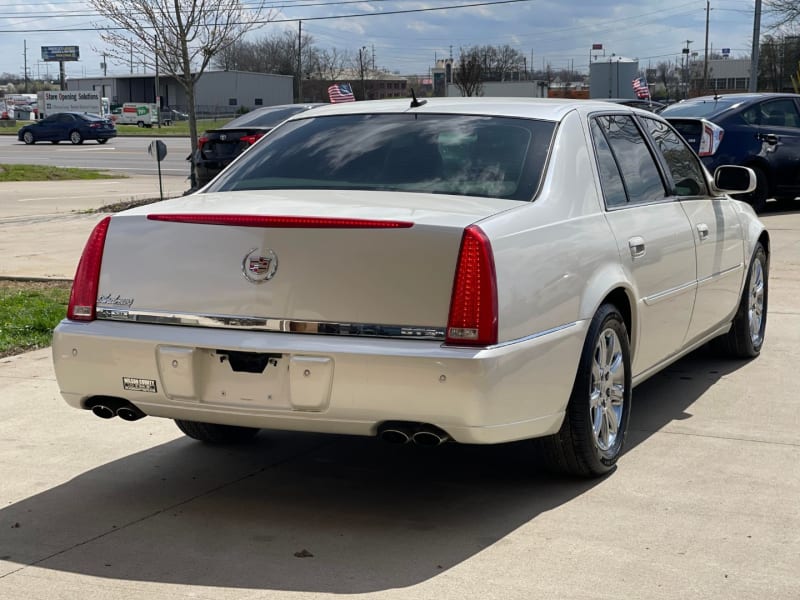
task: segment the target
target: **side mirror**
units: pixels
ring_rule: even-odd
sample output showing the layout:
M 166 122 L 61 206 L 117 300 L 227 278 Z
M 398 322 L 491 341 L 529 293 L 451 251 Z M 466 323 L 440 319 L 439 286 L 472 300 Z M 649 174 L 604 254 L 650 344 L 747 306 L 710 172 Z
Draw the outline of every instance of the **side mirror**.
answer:
M 727 193 L 734 193 L 738 194 L 751 192 L 755 190 L 757 186 L 757 179 L 753 170 L 747 167 L 728 165 L 724 165 L 717 168 L 714 173 L 714 185 L 720 192 Z

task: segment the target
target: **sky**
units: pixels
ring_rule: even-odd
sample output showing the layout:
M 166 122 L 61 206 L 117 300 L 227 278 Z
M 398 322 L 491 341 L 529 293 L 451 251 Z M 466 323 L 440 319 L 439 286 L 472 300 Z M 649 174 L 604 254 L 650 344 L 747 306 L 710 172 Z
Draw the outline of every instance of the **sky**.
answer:
M 587 73 L 593 43 L 604 46 L 595 56 L 619 55 L 638 59 L 642 69 L 667 61 L 678 62 L 686 45 L 702 59 L 705 45 L 706 0 L 641 0 L 625 2 L 598 0 L 307 0 L 266 0 L 273 21 L 247 34 L 250 40 L 288 29 L 296 32 L 301 18 L 303 34 L 311 34 L 315 46 L 358 54 L 358 49 L 365 46 L 376 67 L 404 75 L 427 75 L 437 59 L 458 57 L 459 49 L 476 45 L 511 46 L 520 51 L 536 69 L 548 64 L 555 70 L 566 69 Z M 67 77 L 101 75 L 103 44 L 94 28 L 105 23 L 85 2 L 78 0 L 0 0 L 0 73 L 24 74 L 26 47 L 28 72 L 31 77 L 58 76 L 58 64 L 41 61 L 41 45 L 78 45 L 81 61 L 65 63 Z M 753 30 L 754 0 L 710 0 L 708 50 L 730 49 L 731 57 L 749 57 Z M 130 66 L 108 63 L 108 74 L 130 73 Z M 762 17 L 762 36 L 769 20 Z M 242 0 L 245 5 L 252 6 L 255 0 Z

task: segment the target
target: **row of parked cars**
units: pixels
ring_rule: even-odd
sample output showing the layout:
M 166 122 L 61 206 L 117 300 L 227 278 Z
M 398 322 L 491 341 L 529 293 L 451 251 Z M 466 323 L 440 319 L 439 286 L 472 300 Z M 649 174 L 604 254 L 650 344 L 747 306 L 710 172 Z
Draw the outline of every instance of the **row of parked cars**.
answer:
M 646 109 L 660 114 L 671 123 L 687 141 L 710 171 L 722 164 L 745 165 L 754 171 L 757 183 L 755 190 L 743 197 L 758 213 L 765 208 L 768 199 L 788 200 L 800 196 L 800 96 L 793 94 L 759 93 L 698 97 L 667 106 L 653 101 L 613 99 L 614 103 Z M 194 156 L 195 173 L 194 188 L 201 188 L 207 184 L 240 154 L 250 147 L 274 127 L 291 116 L 321 105 L 315 104 L 295 104 L 260 108 L 234 119 L 221 128 L 206 131 L 200 136 Z M 18 131 L 18 139 L 28 144 L 46 140 L 55 144 L 64 141 L 80 144 L 87 140 L 95 140 L 101 144 L 116 136 L 117 131 L 112 120 L 82 113 L 59 113 L 23 127 Z

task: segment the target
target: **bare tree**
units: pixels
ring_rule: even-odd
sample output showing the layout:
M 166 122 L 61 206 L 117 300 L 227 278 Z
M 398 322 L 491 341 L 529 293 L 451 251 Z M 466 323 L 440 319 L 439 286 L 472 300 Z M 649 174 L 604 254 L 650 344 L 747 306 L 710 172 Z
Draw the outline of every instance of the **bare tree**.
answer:
M 245 4 L 240 0 L 113 0 L 88 0 L 89 4 L 105 19 L 113 23 L 115 27 L 97 24 L 101 39 L 110 47 L 104 51 L 114 62 L 125 63 L 134 46 L 139 53 L 145 52 L 154 57 L 160 69 L 173 77 L 185 90 L 187 97 L 192 156 L 192 174 L 194 174 L 194 152 L 198 140 L 195 103 L 195 85 L 208 66 L 213 56 L 225 50 L 246 33 L 272 19 L 272 12 L 265 10 L 264 0 Z
M 773 28 L 782 28 L 786 26 L 800 25 L 800 2 L 797 0 L 767 0 L 765 3 L 765 12 L 772 17 L 773 24 Z
M 481 62 L 481 58 L 474 49 L 466 51 L 462 49 L 460 52 L 458 63 L 454 73 L 453 81 L 464 97 L 480 96 L 482 92 L 482 76 L 483 70 Z

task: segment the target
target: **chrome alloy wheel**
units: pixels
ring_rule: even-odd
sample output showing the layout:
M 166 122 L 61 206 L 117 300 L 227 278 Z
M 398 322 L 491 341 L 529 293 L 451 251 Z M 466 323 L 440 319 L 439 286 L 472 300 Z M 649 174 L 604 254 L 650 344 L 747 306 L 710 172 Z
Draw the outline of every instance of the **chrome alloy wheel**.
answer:
M 748 306 L 748 320 L 751 339 L 754 346 L 758 346 L 762 341 L 763 332 L 764 304 L 764 270 L 761 260 L 755 260 L 753 266 L 749 283 Z
M 593 356 L 589 407 L 594 441 L 598 449 L 603 452 L 611 450 L 616 442 L 623 416 L 625 393 L 625 368 L 621 344 L 616 332 L 608 327 L 600 334 Z

